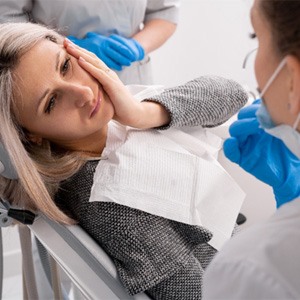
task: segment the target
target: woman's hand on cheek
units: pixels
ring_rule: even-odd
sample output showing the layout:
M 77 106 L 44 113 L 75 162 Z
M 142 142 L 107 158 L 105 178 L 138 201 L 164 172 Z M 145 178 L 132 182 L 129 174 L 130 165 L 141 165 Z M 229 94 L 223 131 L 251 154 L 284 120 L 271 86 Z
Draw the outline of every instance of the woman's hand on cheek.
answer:
M 137 128 L 143 129 L 162 126 L 170 122 L 170 118 L 169 114 L 164 107 L 157 103 L 153 102 L 138 102 L 134 98 L 125 85 L 124 85 L 115 72 L 110 69 L 94 54 L 77 46 L 66 39 L 64 45 L 68 53 L 73 56 L 78 60 L 78 64 L 101 84 L 104 90 L 108 96 L 114 107 L 114 119 L 125 125 Z
M 116 73 L 107 67 L 97 56 L 90 52 L 75 45 L 67 40 L 64 45 L 68 53 L 77 59 L 78 59 L 78 64 L 100 83 L 113 104 L 115 113 L 114 119 L 123 124 L 134 127 L 141 128 L 142 124 L 141 116 L 143 115 L 144 105 L 136 101 L 126 87 L 119 78 Z

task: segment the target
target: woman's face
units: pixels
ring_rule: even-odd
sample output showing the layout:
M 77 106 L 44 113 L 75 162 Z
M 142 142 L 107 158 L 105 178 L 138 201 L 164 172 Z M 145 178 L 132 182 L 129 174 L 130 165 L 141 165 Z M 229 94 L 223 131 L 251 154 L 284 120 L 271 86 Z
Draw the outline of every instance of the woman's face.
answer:
M 95 79 L 78 65 L 77 60 L 66 52 L 63 46 L 48 40 L 46 40 L 37 44 L 21 58 L 20 62 L 15 71 L 17 91 L 16 115 L 21 125 L 29 131 L 31 137 L 47 139 L 65 148 L 75 150 L 85 149 L 87 144 L 100 140 L 106 132 L 107 123 L 112 119 L 114 112 L 113 106 L 109 98 L 100 85 Z
M 251 10 L 251 20 L 255 34 L 258 40 L 258 48 L 255 61 L 255 74 L 260 91 L 262 91 L 268 81 L 282 60 L 277 53 L 273 41 L 269 23 L 267 21 L 260 10 L 259 4 L 261 0 L 255 0 Z M 284 123 L 292 125 L 295 120 L 291 116 L 289 112 L 287 77 L 288 76 L 286 67 L 284 66 L 267 90 L 263 97 L 268 110 L 273 120 L 276 124 L 280 124 Z

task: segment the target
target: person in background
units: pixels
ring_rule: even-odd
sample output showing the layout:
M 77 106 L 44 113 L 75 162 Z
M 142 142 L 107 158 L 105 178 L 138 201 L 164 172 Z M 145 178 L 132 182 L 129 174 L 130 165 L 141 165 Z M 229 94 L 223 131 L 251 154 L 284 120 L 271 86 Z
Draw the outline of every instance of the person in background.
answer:
M 258 41 L 258 47 L 255 63 L 255 73 L 259 88 L 260 98 L 251 105 L 242 109 L 238 115 L 238 120 L 231 125 L 230 130 L 231 137 L 224 142 L 224 153 L 231 160 L 260 180 L 272 187 L 278 209 L 270 219 L 246 229 L 228 241 L 210 264 L 204 276 L 203 299 L 300 299 L 300 287 L 299 283 L 300 265 L 300 132 L 300 1 L 280 0 L 255 0 L 251 10 L 251 19 L 254 31 Z
M 12 21 L 17 22 L 29 21 L 43 24 L 52 28 L 59 29 L 61 33 L 78 45 L 96 54 L 109 68 L 114 69 L 125 84 L 153 84 L 150 58 L 149 54 L 164 44 L 175 32 L 178 20 L 179 8 L 179 0 L 168 1 L 164 0 L 112 0 L 88 0 L 84 1 L 76 0 L 71 1 L 27 0 L 0 0 L 0 22 Z

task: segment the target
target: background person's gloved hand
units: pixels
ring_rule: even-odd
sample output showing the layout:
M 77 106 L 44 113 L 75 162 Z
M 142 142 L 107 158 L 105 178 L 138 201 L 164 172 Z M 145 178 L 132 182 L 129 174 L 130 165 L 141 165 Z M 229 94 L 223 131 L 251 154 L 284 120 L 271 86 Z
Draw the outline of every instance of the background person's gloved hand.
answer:
M 261 103 L 256 100 L 253 104 L 240 110 L 238 116 L 238 120 L 231 125 L 229 130 L 231 137 L 224 141 L 224 152 L 226 157 L 260 180 L 272 187 L 278 207 L 285 203 L 290 201 L 300 196 L 300 160 L 293 154 L 289 150 L 282 141 L 270 135 L 260 128 L 255 113 Z
M 135 61 L 136 57 L 132 50 L 123 44 L 116 40 L 93 32 L 88 32 L 84 39 L 79 39 L 73 36 L 67 36 L 71 41 L 77 45 L 95 54 L 110 68 L 121 72 L 123 66 L 130 66 L 131 62 Z
M 110 36 L 110 38 L 122 44 L 130 50 L 134 56 L 134 61 L 139 61 L 143 59 L 144 59 L 145 55 L 144 49 L 140 44 L 139 42 L 132 38 L 126 38 L 119 35 L 114 34 Z M 121 52 L 121 47 L 120 50 Z

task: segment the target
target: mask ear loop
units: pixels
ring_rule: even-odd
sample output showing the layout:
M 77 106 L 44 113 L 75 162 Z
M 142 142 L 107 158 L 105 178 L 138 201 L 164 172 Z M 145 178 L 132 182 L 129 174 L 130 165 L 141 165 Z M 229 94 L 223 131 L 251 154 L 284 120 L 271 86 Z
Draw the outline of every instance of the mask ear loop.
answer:
M 267 82 L 265 86 L 261 92 L 260 94 L 260 98 L 262 98 L 265 93 L 274 80 L 282 69 L 286 62 L 286 61 L 285 57 L 280 63 L 272 75 Z

